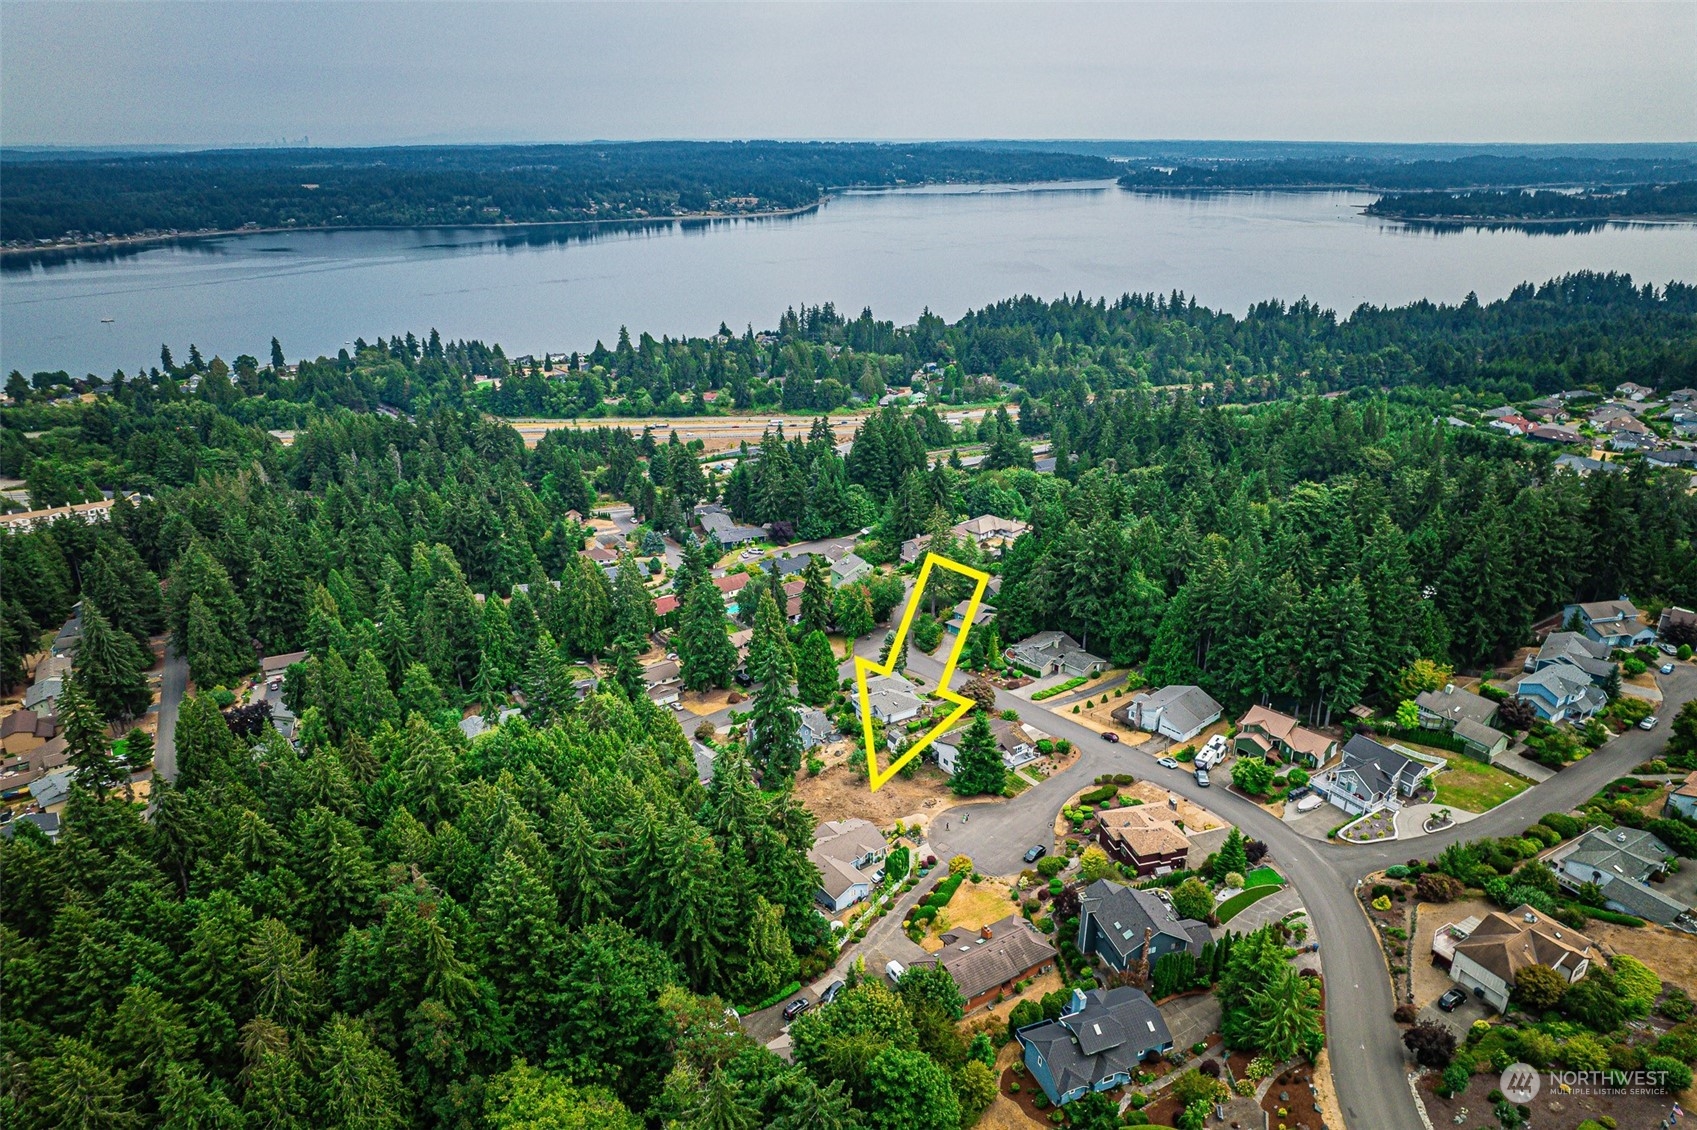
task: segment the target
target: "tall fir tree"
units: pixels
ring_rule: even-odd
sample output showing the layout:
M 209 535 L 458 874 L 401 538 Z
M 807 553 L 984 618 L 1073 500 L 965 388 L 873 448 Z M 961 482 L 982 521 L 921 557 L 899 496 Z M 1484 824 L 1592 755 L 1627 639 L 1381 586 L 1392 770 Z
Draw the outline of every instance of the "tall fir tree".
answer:
M 801 701 L 816 707 L 826 705 L 836 690 L 838 682 L 837 659 L 824 630 L 814 630 L 803 638 L 797 656 L 797 694 Z
M 727 633 L 723 604 L 716 588 L 709 583 L 697 583 L 684 601 L 682 619 L 674 639 L 684 685 L 692 690 L 703 691 L 713 687 L 728 687 L 737 662 L 737 652 Z

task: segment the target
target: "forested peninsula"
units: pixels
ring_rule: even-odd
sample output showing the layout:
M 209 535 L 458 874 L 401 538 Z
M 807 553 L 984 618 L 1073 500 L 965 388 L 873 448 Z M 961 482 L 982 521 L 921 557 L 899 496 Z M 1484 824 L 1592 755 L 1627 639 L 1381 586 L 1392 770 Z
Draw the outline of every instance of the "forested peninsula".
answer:
M 409 147 L 373 149 L 257 149 L 164 154 L 0 158 L 6 205 L 0 216 L 0 242 L 13 251 L 44 241 L 77 245 L 143 236 L 260 229 L 529 224 L 780 213 L 814 206 L 831 188 L 1111 178 L 1119 167 L 1097 156 L 934 144 L 732 142 L 648 142 L 565 145 Z
M 1456 192 L 1479 189 L 1560 188 L 1612 188 L 1666 184 L 1697 179 L 1697 157 L 1549 156 L 1477 154 L 1450 159 L 1401 159 L 1372 156 L 1331 156 L 1231 159 L 1144 160 L 1132 162 L 1117 180 L 1123 188 L 1141 191 L 1186 191 L 1232 189 L 1349 189 L 1383 192 Z
M 1697 179 L 1675 183 L 1628 187 L 1617 191 L 1591 190 L 1576 192 L 1542 191 L 1489 191 L 1400 193 L 1383 195 L 1366 209 L 1368 215 L 1422 223 L 1537 224 L 1562 225 L 1628 220 L 1697 221 Z

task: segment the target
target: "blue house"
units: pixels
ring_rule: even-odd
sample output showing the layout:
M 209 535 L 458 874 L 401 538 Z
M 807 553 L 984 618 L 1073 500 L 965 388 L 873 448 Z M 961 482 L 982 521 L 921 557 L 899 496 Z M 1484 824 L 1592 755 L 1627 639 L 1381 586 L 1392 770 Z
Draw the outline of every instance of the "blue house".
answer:
M 1090 1091 L 1104 1091 L 1130 1082 L 1139 1064 L 1172 1050 L 1173 1041 L 1163 1017 L 1145 992 L 1132 986 L 1083 992 L 1074 988 L 1065 1015 L 1019 1028 L 1015 1034 L 1022 1047 L 1024 1062 L 1051 1102 L 1060 1106 L 1082 1097 Z
M 1145 959 L 1152 963 L 1165 954 L 1182 950 L 1197 955 L 1212 936 L 1206 923 L 1180 917 L 1161 892 L 1131 888 L 1101 878 L 1083 889 L 1079 895 L 1080 921 L 1076 945 L 1080 952 L 1099 956 L 1109 967 L 1122 972 L 1134 961 Z
M 1639 611 L 1630 600 L 1622 597 L 1616 600 L 1570 604 L 1563 608 L 1564 624 L 1576 619 L 1579 630 L 1590 639 L 1606 644 L 1611 648 L 1628 648 L 1655 642 L 1655 631 L 1642 621 Z
M 1560 661 L 1548 665 L 1520 679 L 1516 685 L 1516 694 L 1531 703 L 1540 719 L 1551 722 L 1582 722 L 1600 711 L 1607 704 L 1607 697 L 1592 681 L 1587 672 L 1566 661 Z

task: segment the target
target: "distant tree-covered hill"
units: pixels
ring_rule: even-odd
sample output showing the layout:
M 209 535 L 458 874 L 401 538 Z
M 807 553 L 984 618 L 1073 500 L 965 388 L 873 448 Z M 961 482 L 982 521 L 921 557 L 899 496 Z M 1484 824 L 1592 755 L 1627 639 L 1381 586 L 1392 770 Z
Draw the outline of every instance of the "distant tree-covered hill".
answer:
M 832 187 L 1037 181 L 1112 177 L 1119 167 L 1095 156 L 930 144 L 727 142 L 664 142 L 529 146 L 472 146 L 363 149 L 277 149 L 65 158 L 37 155 L 0 162 L 5 186 L 0 241 L 54 240 L 72 232 L 127 236 L 153 231 L 233 230 L 241 227 L 412 226 L 631 219 L 704 213 L 756 213 L 806 207 Z
M 1427 159 L 1408 160 L 1369 156 L 1188 160 L 1175 164 L 1156 160 L 1134 162 L 1119 179 L 1120 186 L 1133 190 L 1286 189 L 1339 187 L 1386 192 L 1448 191 L 1473 189 L 1547 187 L 1625 187 L 1697 179 L 1697 159 L 1663 155 L 1648 157 L 1608 155 L 1541 156 L 1480 154 L 1445 160 Z

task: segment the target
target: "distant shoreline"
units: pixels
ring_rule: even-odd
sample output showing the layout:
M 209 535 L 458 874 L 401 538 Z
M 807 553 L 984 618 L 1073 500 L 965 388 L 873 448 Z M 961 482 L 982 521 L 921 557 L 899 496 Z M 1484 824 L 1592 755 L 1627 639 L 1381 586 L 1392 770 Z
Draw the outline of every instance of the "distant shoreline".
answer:
M 1375 211 L 1370 207 L 1361 214 L 1415 226 L 1450 225 L 1494 227 L 1550 227 L 1618 223 L 1676 225 L 1689 225 L 1697 222 L 1697 215 L 1685 213 L 1632 213 L 1577 217 L 1531 217 L 1468 215 L 1422 215 L 1391 211 Z
M 595 227 L 607 225 L 647 226 L 690 221 L 786 218 L 808 214 L 822 207 L 832 196 L 826 193 L 813 202 L 793 208 L 754 212 L 696 212 L 664 216 L 570 220 L 517 221 L 497 223 L 394 224 L 328 224 L 255 227 L 127 236 L 104 240 L 0 249 L 0 258 L 62 254 L 72 255 L 91 251 L 193 240 L 300 232 L 474 230 L 513 230 L 552 227 Z

